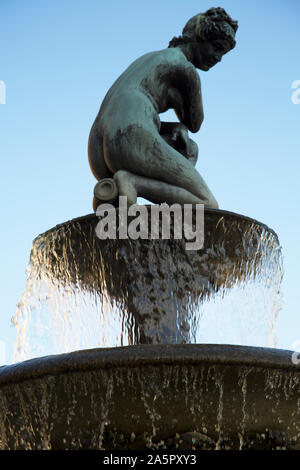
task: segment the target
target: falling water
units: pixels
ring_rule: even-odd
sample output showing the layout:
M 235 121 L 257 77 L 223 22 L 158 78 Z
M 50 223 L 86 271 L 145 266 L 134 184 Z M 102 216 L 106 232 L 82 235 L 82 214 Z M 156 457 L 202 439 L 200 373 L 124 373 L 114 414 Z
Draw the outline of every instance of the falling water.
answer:
M 28 361 L 27 366 L 17 365 L 8 367 L 7 372 L 0 369 L 0 449 L 136 449 L 206 449 L 283 448 L 287 446 L 299 449 L 300 429 L 300 409 L 299 404 L 300 376 L 289 362 L 288 354 L 268 352 L 251 348 L 220 346 L 212 348 L 206 345 L 189 345 L 187 349 L 184 344 L 181 348 L 148 347 L 141 349 L 137 347 L 74 353 L 64 356 Z M 266 366 L 271 359 L 271 367 Z
M 17 336 L 15 348 L 15 361 L 82 349 L 144 343 L 218 343 L 276 347 L 276 318 L 281 306 L 282 253 L 276 235 L 265 226 L 255 221 L 222 211 L 207 211 L 205 218 L 205 246 L 198 252 L 186 252 L 182 240 L 98 240 L 95 234 L 96 217 L 91 215 L 65 223 L 41 235 L 34 240 L 27 273 L 26 289 L 20 300 L 13 321 L 17 329 Z
M 276 346 L 276 319 L 281 306 L 282 253 L 276 234 L 263 224 L 241 216 L 216 210 L 207 210 L 205 214 L 205 234 L 203 250 L 186 252 L 183 240 L 101 240 L 95 236 L 96 217 L 91 215 L 62 224 L 39 236 L 34 240 L 28 268 L 26 287 L 13 320 L 17 330 L 15 357 L 16 365 L 0 367 L 0 449 L 269 449 L 300 448 L 299 369 L 291 362 L 291 352 L 249 346 Z

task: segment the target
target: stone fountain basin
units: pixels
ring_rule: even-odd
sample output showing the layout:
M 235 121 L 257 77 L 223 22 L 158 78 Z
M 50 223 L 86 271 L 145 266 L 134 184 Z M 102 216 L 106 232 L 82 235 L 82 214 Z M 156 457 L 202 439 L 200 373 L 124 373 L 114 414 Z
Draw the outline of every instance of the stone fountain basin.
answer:
M 33 359 L 20 363 L 0 368 L 0 449 L 83 449 L 204 448 L 300 448 L 300 367 L 293 364 L 291 351 L 264 348 L 224 345 L 189 344 L 185 345 L 140 345 L 114 348 L 85 350 L 64 354 Z
M 199 310 L 212 299 L 227 293 L 230 289 L 238 287 L 245 290 L 260 286 L 259 292 L 263 303 L 254 306 L 259 312 L 259 323 L 268 311 L 269 319 L 279 307 L 277 298 L 282 274 L 282 255 L 278 238 L 274 231 L 256 220 L 224 210 L 206 208 L 204 216 L 204 245 L 202 250 L 186 250 L 186 241 L 174 238 L 174 215 L 172 213 L 170 239 L 112 239 L 100 240 L 96 235 L 96 229 L 99 219 L 93 214 L 78 218 L 61 224 L 38 236 L 33 243 L 30 259 L 30 274 L 26 284 L 31 296 L 31 306 L 26 295 L 21 305 L 28 304 L 14 317 L 17 325 L 29 324 L 34 331 L 33 323 L 40 323 L 39 314 L 41 313 L 44 336 L 39 331 L 35 332 L 42 346 L 47 340 L 46 333 L 50 315 L 41 312 L 49 310 L 51 316 L 64 319 L 66 310 L 74 311 L 74 302 L 83 295 L 92 300 L 101 325 L 95 324 L 96 340 L 85 343 L 81 348 L 97 346 L 121 346 L 125 344 L 180 344 L 198 343 Z M 122 319 L 122 326 L 114 328 L 114 336 L 119 339 L 115 342 L 106 339 L 110 336 L 109 328 L 105 323 L 103 318 Z M 71 350 L 78 349 L 65 335 L 63 324 L 57 338 Z M 82 306 L 80 316 L 88 326 L 94 312 Z M 151 227 L 152 218 L 150 206 L 142 206 L 148 210 L 148 226 Z M 22 332 L 19 340 L 18 349 L 23 350 L 24 344 Z M 27 322 L 27 310 L 32 308 L 31 320 Z M 27 357 L 32 357 L 31 351 L 26 350 Z M 197 214 L 194 210 L 194 223 Z M 105 341 L 100 340 L 101 334 Z

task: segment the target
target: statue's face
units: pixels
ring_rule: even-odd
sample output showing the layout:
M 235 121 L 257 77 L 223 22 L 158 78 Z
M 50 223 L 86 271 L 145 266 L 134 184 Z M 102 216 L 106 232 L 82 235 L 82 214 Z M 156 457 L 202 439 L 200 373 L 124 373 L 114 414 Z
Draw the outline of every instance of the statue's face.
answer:
M 197 42 L 194 48 L 195 53 L 194 56 L 194 63 L 195 67 L 200 69 L 206 71 L 221 61 L 223 55 L 232 49 L 232 45 L 228 40 L 224 38 L 225 39 L 216 39 L 212 41 L 204 41 L 204 40 Z

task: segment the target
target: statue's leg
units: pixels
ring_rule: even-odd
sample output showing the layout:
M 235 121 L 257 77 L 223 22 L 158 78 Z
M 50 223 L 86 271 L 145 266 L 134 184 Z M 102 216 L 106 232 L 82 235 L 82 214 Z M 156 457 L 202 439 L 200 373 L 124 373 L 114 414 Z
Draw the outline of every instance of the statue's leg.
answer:
M 171 205 L 175 203 L 184 204 L 202 204 L 206 203 L 187 190 L 180 187 L 171 185 L 162 181 L 156 180 L 138 175 L 125 170 L 120 170 L 115 173 L 114 178 L 118 188 L 119 196 L 126 196 L 127 198 L 128 205 L 136 203 L 137 197 L 140 196 L 156 204 L 165 202 Z
M 187 199 L 188 193 L 196 197 L 197 203 L 199 201 L 209 207 L 218 208 L 217 202 L 210 190 L 201 176 L 189 160 L 167 143 L 155 128 L 146 129 L 141 126 L 132 126 L 124 130 L 120 133 L 116 139 L 105 143 L 105 148 L 109 149 L 109 155 L 104 156 L 110 161 L 111 168 L 115 174 L 118 170 L 126 170 L 135 175 L 139 175 L 150 180 L 155 180 L 166 183 L 165 192 L 169 191 L 171 200 L 173 200 L 175 193 L 174 187 L 186 190 L 186 193 L 181 193 L 183 199 Z M 147 183 L 147 187 L 150 188 L 150 183 Z M 178 197 L 179 197 L 178 189 L 176 189 Z

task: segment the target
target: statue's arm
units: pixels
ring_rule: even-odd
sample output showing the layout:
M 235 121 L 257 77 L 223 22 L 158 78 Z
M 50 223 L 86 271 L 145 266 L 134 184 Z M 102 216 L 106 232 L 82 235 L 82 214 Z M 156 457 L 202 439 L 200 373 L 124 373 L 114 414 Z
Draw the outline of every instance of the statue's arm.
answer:
M 188 65 L 182 65 L 176 68 L 170 73 L 169 88 L 168 92 L 169 96 L 169 107 L 174 109 L 179 121 L 186 125 L 191 132 L 197 132 L 200 128 L 204 118 L 200 79 L 196 70 L 192 64 L 188 63 Z
M 160 131 L 161 136 L 165 139 L 165 141 L 179 152 L 184 156 L 195 166 L 197 161 L 198 153 L 198 147 L 196 143 L 191 139 L 189 137 L 187 128 L 184 124 L 176 122 L 161 122 Z

